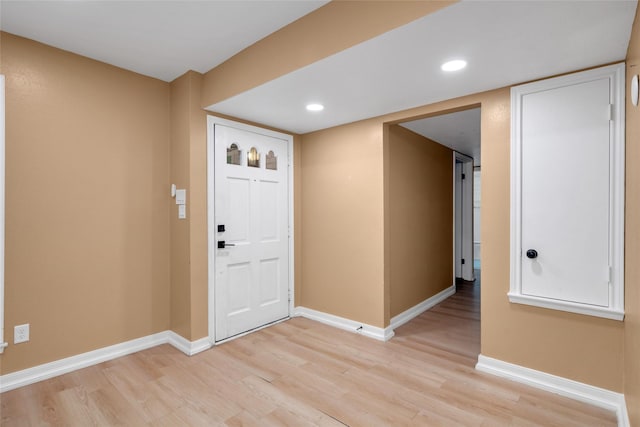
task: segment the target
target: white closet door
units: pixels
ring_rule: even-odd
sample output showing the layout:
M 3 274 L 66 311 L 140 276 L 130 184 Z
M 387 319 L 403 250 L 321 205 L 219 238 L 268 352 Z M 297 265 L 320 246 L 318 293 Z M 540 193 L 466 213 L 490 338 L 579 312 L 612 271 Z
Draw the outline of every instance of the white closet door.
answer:
M 513 302 L 620 320 L 624 318 L 624 64 L 618 64 L 518 86 L 512 89 L 511 193 L 511 279 L 509 299 Z
M 609 259 L 609 204 L 610 194 L 609 153 L 610 149 L 609 126 L 609 80 L 604 78 L 597 80 L 528 95 L 523 102 L 522 151 L 522 294 L 532 295 L 608 307 Z M 527 251 L 536 251 L 536 257 L 530 252 L 528 258 Z

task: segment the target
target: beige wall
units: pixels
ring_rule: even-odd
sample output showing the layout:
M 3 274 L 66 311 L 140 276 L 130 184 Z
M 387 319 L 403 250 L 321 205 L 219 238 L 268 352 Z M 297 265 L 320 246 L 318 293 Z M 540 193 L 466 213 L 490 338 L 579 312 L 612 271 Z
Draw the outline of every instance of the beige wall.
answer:
M 640 170 L 636 163 L 640 157 L 640 108 L 631 104 L 629 95 L 627 95 L 626 112 L 626 193 L 625 268 L 625 350 L 624 358 L 625 370 L 624 390 L 632 425 L 636 426 L 640 425 L 640 266 L 638 262 L 640 258 Z M 638 8 L 636 15 L 627 56 L 626 76 L 627 88 L 626 94 L 630 94 L 630 82 L 633 75 L 640 73 L 640 8 Z
M 4 33 L 0 33 L 2 49 L 0 55 L 1 72 L 6 75 L 6 236 L 5 340 L 13 342 L 13 326 L 29 322 L 31 338 L 28 343 L 9 346 L 1 357 L 3 374 L 166 330 L 169 326 L 169 200 L 166 195 L 169 182 L 169 84 Z
M 191 281 L 191 336 L 186 338 L 193 340 L 208 336 L 208 258 L 207 211 L 207 153 L 206 146 L 207 136 L 206 121 L 207 113 L 200 108 L 203 85 L 203 75 L 191 71 L 191 95 L 189 105 L 190 114 L 189 177 L 189 188 L 187 212 L 190 219 L 190 259 Z M 177 218 L 177 212 L 173 215 Z
M 200 98 L 203 76 L 191 70 L 171 83 L 171 182 L 181 189 L 187 189 L 187 218 L 182 220 L 177 218 L 177 205 L 171 202 L 170 213 L 171 261 L 171 329 L 189 340 L 195 340 L 208 335 L 208 274 L 207 241 L 206 122 L 206 112 L 200 108 Z
M 377 120 L 370 120 L 303 135 L 300 160 L 302 193 L 302 277 L 300 302 L 302 306 L 380 327 L 385 327 L 384 313 L 383 190 L 383 149 L 382 126 Z
M 188 211 L 188 220 L 178 220 L 177 215 L 177 205 L 170 203 L 170 251 L 171 255 L 170 274 L 170 282 L 171 296 L 170 300 L 171 314 L 171 329 L 185 338 L 190 338 L 191 334 L 191 277 L 189 265 L 190 255 L 190 237 L 189 233 L 190 213 Z M 170 167 L 170 182 L 181 189 L 187 189 L 188 202 L 190 202 L 189 176 L 190 116 L 189 106 L 191 83 L 190 73 L 188 73 L 171 82 L 170 97 L 171 116 Z
M 388 199 L 388 217 L 389 236 L 385 244 L 389 246 L 389 257 L 387 261 L 390 284 L 390 316 L 393 317 L 414 306 L 454 284 L 453 271 L 453 151 L 398 125 L 390 125 L 389 130 L 389 168 L 386 172 L 389 180 Z

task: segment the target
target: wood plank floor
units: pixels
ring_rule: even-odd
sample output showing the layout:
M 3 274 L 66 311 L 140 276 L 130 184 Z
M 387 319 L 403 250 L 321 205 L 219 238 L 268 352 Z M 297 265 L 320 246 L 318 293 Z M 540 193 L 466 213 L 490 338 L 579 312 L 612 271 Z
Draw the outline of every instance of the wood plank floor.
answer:
M 300 426 L 616 426 L 614 413 L 475 371 L 474 367 L 479 351 L 479 285 L 460 284 L 455 295 L 397 330 L 391 342 L 383 343 L 301 318 L 295 318 L 221 345 L 189 358 L 168 345 L 161 346 L 1 394 L 1 426 L 41 426 L 46 425 L 97 426 L 209 426 L 213 425 Z

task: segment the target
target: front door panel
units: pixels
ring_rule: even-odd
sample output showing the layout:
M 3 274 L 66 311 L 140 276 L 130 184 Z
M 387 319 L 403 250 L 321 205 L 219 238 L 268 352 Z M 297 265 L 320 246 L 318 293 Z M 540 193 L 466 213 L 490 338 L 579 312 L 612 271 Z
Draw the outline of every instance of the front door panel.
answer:
M 287 317 L 289 313 L 288 288 L 289 255 L 288 232 L 288 173 L 287 169 L 288 149 L 287 141 L 281 139 L 223 125 L 216 124 L 214 129 L 215 135 L 215 219 L 216 227 L 224 226 L 224 231 L 216 232 L 215 259 L 215 340 L 219 341 Z

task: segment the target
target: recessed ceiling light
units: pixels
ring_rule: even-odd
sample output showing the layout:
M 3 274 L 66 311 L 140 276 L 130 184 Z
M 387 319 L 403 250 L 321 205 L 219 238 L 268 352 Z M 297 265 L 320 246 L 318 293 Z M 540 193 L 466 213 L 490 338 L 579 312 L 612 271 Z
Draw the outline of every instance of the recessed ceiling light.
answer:
M 322 104 L 314 103 L 307 105 L 306 108 L 309 111 L 316 112 L 321 111 L 325 108 L 324 107 Z
M 455 71 L 460 70 L 466 67 L 467 63 L 466 61 L 457 59 L 459 60 L 452 60 L 442 64 L 441 69 L 444 71 Z

